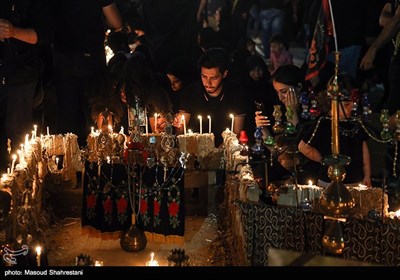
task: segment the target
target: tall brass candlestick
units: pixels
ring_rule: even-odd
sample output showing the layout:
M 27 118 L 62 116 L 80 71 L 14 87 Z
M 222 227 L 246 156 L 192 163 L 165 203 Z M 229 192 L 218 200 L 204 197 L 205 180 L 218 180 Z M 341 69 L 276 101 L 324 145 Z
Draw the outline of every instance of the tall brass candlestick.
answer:
M 340 56 L 340 52 L 335 52 L 335 74 L 330 80 L 328 84 L 328 93 L 331 97 L 331 143 L 332 155 L 328 156 L 323 159 L 323 164 L 328 166 L 328 176 L 332 181 L 331 183 L 324 192 L 320 199 L 321 206 L 327 215 L 324 219 L 332 220 L 324 233 L 322 240 L 325 250 L 330 253 L 335 254 L 342 254 L 344 247 L 344 240 L 340 222 L 348 214 L 355 204 L 350 192 L 342 182 L 346 174 L 344 166 L 349 164 L 351 159 L 345 155 L 340 155 L 339 140 L 339 100 L 341 90 L 338 83 L 338 68 Z

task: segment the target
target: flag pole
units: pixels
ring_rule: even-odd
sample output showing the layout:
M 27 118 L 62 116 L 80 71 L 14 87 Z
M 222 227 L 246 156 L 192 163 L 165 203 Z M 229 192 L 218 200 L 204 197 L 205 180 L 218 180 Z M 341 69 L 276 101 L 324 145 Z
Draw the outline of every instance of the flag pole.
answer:
M 335 51 L 338 52 L 337 36 L 335 26 L 335 22 L 333 14 L 332 3 L 331 5 L 331 0 L 328 0 L 330 12 L 332 23 L 333 30 L 333 34 L 335 46 Z

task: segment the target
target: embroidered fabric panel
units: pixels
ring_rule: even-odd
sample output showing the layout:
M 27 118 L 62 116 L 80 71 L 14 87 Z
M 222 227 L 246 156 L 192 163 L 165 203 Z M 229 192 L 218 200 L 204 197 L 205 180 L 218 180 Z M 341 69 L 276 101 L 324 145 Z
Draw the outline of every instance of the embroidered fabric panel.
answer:
M 110 232 L 124 230 L 128 229 L 131 225 L 131 214 L 132 214 L 130 197 L 133 198 L 133 185 L 135 185 L 135 210 L 137 214 L 137 225 L 144 230 L 150 232 L 165 235 L 173 235 L 184 236 L 184 204 L 183 181 L 182 179 L 184 170 L 181 168 L 169 168 L 165 170 L 161 167 L 133 166 L 129 169 L 131 176 L 129 181 L 131 186 L 131 191 L 128 190 L 128 169 L 126 165 L 122 164 L 102 164 L 99 168 L 97 163 L 91 162 L 86 162 L 85 166 L 82 211 L 82 226 L 90 226 L 102 232 Z

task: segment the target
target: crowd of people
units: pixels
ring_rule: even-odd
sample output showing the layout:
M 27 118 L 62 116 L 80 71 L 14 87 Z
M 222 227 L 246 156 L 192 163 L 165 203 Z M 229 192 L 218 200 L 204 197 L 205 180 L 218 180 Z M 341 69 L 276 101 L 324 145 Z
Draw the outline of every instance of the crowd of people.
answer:
M 221 133 L 230 125 L 230 114 L 245 116 L 243 129 L 250 137 L 250 146 L 254 143 L 253 135 L 256 127 L 262 127 L 264 137 L 277 134 L 273 130 L 275 105 L 281 105 L 284 124 L 289 121 L 299 132 L 294 143 L 307 163 L 303 167 L 315 165 L 306 170 L 317 178 L 322 178 L 321 159 L 329 153 L 330 138 L 325 120 L 315 129 L 319 115 L 329 117 L 325 99 L 327 83 L 333 74 L 334 48 L 332 43 L 327 62 L 318 75 L 305 81 L 308 59 L 300 66 L 294 65 L 290 49 L 291 43 L 295 42 L 305 49 L 309 47 L 318 18 L 322 0 L 250 0 L 146 1 L 91 0 L 85 1 L 11 0 L 0 3 L 0 134 L 1 168 L 5 169 L 10 157 L 7 152 L 7 143 L 11 143 L 11 149 L 15 152 L 33 124 L 33 117 L 40 94 L 54 94 L 57 98 L 56 133 L 77 133 L 79 146 L 85 146 L 87 136 L 100 111 L 107 109 L 118 125 L 127 125 L 127 106 L 140 100 L 150 116 L 157 112 L 163 116 L 172 115 L 177 134 L 182 114 L 191 114 L 187 127 L 195 127 L 198 115 L 211 116 L 216 146 L 222 145 Z M 350 92 L 355 88 L 367 94 L 376 84 L 383 84 L 384 91 L 375 112 L 387 106 L 392 117 L 400 107 L 397 92 L 399 80 L 396 75 L 398 69 L 400 17 L 398 1 L 335 0 L 331 3 L 334 16 L 338 50 L 341 54 L 339 70 L 350 83 L 343 83 L 343 87 Z M 350 153 L 353 163 L 348 167 L 347 183 L 363 183 L 371 187 L 371 170 L 366 136 L 361 128 L 350 123 L 348 110 L 355 100 L 343 99 L 340 126 L 343 137 L 343 153 Z M 305 114 L 302 105 L 314 99 L 318 105 L 313 109 L 322 111 L 314 116 Z M 107 62 L 105 53 L 105 43 L 112 49 L 114 56 Z M 160 117 L 158 127 L 163 128 L 167 119 Z M 127 13 L 126 7 L 135 7 L 135 12 Z M 394 42 L 394 49 L 388 44 L 392 38 Z M 263 104 L 263 111 L 259 110 L 256 104 Z M 308 99 L 301 98 L 305 93 Z

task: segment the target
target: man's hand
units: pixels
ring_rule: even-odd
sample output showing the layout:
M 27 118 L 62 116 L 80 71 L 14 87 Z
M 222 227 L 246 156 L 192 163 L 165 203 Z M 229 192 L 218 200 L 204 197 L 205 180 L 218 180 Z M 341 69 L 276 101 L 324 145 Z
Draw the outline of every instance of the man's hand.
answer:
M 12 38 L 14 35 L 14 27 L 12 23 L 7 20 L 3 19 L 0 19 L 0 39 L 5 39 Z

